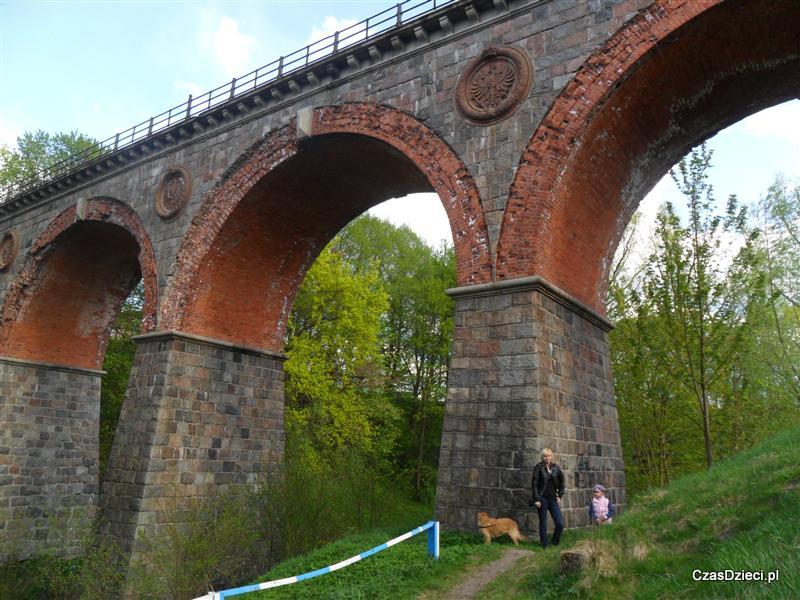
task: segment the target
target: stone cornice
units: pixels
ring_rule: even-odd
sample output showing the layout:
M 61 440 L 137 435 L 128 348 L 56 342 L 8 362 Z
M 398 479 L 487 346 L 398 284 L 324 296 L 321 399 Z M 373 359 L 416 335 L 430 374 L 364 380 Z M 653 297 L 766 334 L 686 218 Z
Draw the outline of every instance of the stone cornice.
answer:
M 132 337 L 134 341 L 139 342 L 161 341 L 172 340 L 181 340 L 226 349 L 231 351 L 272 358 L 282 361 L 286 360 L 287 356 L 283 353 L 240 345 L 227 341 L 174 330 L 169 330 L 165 331 L 157 331 Z
M 56 364 L 4 356 L 0 356 L 0 363 L 22 366 L 32 368 L 44 368 L 44 369 L 92 375 L 100 377 L 105 375 L 106 371 L 73 366 Z
M 611 331 L 615 326 L 613 322 L 559 288 L 539 276 L 531 276 L 519 278 L 502 280 L 490 283 L 446 289 L 446 293 L 453 298 L 463 298 L 493 296 L 500 294 L 513 293 L 527 291 L 537 291 L 543 294 L 599 327 L 606 332 Z

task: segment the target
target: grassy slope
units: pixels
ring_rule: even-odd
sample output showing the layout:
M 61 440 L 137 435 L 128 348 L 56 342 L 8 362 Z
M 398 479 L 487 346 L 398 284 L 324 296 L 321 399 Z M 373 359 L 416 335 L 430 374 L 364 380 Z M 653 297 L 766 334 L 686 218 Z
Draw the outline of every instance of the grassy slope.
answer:
M 712 469 L 685 477 L 638 500 L 614 525 L 596 531 L 568 532 L 560 549 L 540 552 L 513 573 L 497 579 L 482 597 L 487 599 L 530 598 L 533 594 L 538 598 L 745 598 L 800 598 L 800 433 L 799 429 L 783 433 L 754 448 L 716 465 Z M 603 576 L 596 571 L 561 578 L 557 574 L 560 551 L 586 538 L 609 544 L 617 563 L 614 574 Z M 778 583 L 692 581 L 693 569 L 709 571 L 736 570 L 769 571 L 780 570 Z
M 426 533 L 417 536 L 336 572 L 313 579 L 273 590 L 255 593 L 246 597 L 269 599 L 338 599 L 345 600 L 390 598 L 394 600 L 417 598 L 424 590 L 443 590 L 455 585 L 471 566 L 499 558 L 503 549 L 498 545 L 484 546 L 477 535 L 444 533 L 440 539 L 441 555 L 439 562 L 428 556 Z M 263 579 L 273 580 L 300 574 L 338 562 L 381 544 L 406 531 L 374 530 L 367 533 L 349 536 L 304 556 L 287 560 L 275 567 Z
M 614 525 L 597 530 L 568 531 L 560 548 L 537 549 L 532 559 L 522 559 L 513 570 L 498 578 L 480 597 L 489 600 L 520 598 L 711 598 L 800 598 L 800 429 L 782 433 L 763 444 L 716 465 L 711 471 L 694 474 L 639 499 Z M 482 546 L 477 535 L 444 534 L 441 543 L 442 559 L 437 563 L 427 557 L 424 534 L 335 573 L 270 592 L 247 596 L 255 598 L 390 598 L 447 597 L 447 589 L 468 575 L 473 565 L 496 559 L 507 545 Z M 283 562 L 266 575 L 264 581 L 303 573 L 344 559 L 390 539 L 403 531 L 375 531 L 342 539 L 308 555 Z M 560 552 L 585 539 L 608 545 L 617 563 L 611 575 L 595 571 L 564 577 L 557 575 Z M 719 570 L 781 571 L 778 583 L 746 582 L 693 582 L 692 570 Z

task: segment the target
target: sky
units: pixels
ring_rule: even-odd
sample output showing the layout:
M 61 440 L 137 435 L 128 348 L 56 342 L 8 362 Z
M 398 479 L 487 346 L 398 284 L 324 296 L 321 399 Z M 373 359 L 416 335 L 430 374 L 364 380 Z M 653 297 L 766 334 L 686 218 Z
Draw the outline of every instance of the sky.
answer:
M 25 131 L 78 131 L 101 140 L 185 101 L 189 94 L 201 94 L 310 43 L 394 5 L 385 1 L 240 1 L 218 2 L 148 0 L 82 1 L 0 0 L 0 144 L 13 145 L 16 137 Z M 753 115 L 717 135 L 709 142 L 714 152 L 713 182 L 719 199 L 735 193 L 745 202 L 757 200 L 779 172 L 790 178 L 800 178 L 800 101 L 794 101 Z M 445 213 L 435 196 L 419 194 L 376 207 L 372 212 L 397 224 L 406 223 L 434 247 L 451 236 Z M 658 184 L 640 206 L 649 219 L 663 200 L 681 201 L 669 177 Z

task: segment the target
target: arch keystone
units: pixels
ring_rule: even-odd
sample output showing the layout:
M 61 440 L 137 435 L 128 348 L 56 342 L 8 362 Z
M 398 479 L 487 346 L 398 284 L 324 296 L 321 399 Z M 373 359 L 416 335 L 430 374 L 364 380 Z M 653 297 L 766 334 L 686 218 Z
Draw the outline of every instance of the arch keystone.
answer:
M 309 107 L 305 107 L 297 111 L 296 116 L 296 139 L 299 141 L 312 136 L 313 134 L 313 126 L 314 108 L 310 106 Z

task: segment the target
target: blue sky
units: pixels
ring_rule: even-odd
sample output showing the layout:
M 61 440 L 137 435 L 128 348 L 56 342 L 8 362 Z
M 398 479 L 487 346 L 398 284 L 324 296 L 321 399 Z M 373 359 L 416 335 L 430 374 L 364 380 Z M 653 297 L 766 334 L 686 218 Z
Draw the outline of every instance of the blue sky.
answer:
M 66 131 L 76 130 L 102 140 L 185 100 L 189 93 L 198 95 L 352 23 L 393 5 L 384 1 L 334 2 L 309 2 L 241 1 L 221 2 L 117 1 L 113 2 L 0 0 L 0 144 L 12 145 L 17 135 L 27 130 Z M 716 136 L 710 143 L 715 152 L 714 183 L 719 199 L 736 192 L 744 202 L 757 199 L 779 172 L 789 177 L 800 177 L 800 101 L 794 102 L 754 115 Z M 438 202 L 422 196 L 378 207 L 377 214 L 410 224 L 432 243 L 449 235 L 445 215 Z M 676 197 L 670 180 L 660 183 L 642 205 L 651 214 L 660 201 Z
M 324 3 L 318 2 L 56 2 L 1 0 L 0 5 L 0 94 L 1 135 L 39 128 L 50 131 L 75 129 L 101 139 L 186 100 L 187 94 L 204 92 L 305 45 L 313 38 L 380 11 L 387 2 Z

